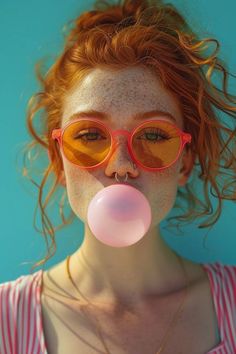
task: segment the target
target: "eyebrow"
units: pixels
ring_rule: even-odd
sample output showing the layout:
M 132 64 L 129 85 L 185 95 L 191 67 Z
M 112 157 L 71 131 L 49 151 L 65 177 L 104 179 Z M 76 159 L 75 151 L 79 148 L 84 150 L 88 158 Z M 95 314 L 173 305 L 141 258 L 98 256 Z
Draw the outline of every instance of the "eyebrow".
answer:
M 93 110 L 89 110 L 87 111 L 83 111 L 77 112 L 70 116 L 69 121 L 78 118 L 89 118 L 94 117 L 98 118 L 102 120 L 111 120 L 111 116 L 108 114 L 104 112 Z M 139 120 L 151 118 L 158 116 L 164 117 L 169 119 L 176 123 L 176 119 L 168 112 L 163 111 L 159 110 L 153 110 L 148 112 L 140 113 L 140 112 L 131 117 L 135 120 Z

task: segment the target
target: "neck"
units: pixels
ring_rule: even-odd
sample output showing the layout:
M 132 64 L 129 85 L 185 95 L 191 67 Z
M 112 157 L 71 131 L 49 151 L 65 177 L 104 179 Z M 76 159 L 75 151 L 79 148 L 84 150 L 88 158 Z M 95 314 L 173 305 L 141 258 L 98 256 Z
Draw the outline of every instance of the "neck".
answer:
M 114 248 L 103 244 L 96 239 L 90 232 L 89 228 L 86 226 L 84 241 L 80 248 L 74 254 L 71 258 L 70 265 L 70 269 L 73 279 L 81 293 L 91 301 L 95 303 L 124 304 L 141 304 L 152 299 L 155 296 L 160 296 L 174 292 L 185 287 L 186 281 L 182 266 L 177 255 L 169 248 L 160 235 L 159 229 L 151 230 L 137 243 L 131 246 L 123 248 Z

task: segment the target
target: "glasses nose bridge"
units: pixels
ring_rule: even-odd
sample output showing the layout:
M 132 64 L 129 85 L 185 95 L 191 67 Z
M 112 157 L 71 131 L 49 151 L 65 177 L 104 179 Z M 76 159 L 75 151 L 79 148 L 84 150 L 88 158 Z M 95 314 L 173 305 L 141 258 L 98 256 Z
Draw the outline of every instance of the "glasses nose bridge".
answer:
M 118 142 L 118 141 L 117 137 L 120 136 L 126 136 L 127 138 L 127 142 L 131 133 L 127 130 L 121 129 L 117 129 L 119 130 L 112 131 L 112 135 L 115 142 L 115 139 L 117 144 Z

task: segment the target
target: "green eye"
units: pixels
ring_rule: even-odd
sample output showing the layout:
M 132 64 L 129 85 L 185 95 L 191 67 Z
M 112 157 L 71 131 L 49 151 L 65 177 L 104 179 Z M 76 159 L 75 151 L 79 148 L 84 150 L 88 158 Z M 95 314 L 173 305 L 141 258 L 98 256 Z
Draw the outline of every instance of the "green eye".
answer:
M 145 130 L 143 134 L 138 137 L 138 139 L 142 139 L 153 142 L 157 142 L 163 140 L 167 140 L 171 137 L 164 132 L 158 129 L 152 128 L 148 128 L 150 129 Z

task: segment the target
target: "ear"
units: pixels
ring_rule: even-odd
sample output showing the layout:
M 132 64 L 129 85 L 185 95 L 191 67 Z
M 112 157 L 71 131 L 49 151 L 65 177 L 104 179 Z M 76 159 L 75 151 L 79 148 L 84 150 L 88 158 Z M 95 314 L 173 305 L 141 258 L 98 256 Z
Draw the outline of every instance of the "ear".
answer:
M 180 186 L 184 186 L 187 182 L 191 174 L 194 164 L 195 158 L 193 155 L 191 150 L 190 149 L 188 150 L 184 150 L 181 160 L 181 165 L 179 173 L 178 181 L 178 185 Z
M 66 181 L 64 169 L 63 169 L 60 174 L 59 180 L 59 184 L 60 184 L 65 187 L 66 187 Z M 50 152 L 51 151 L 47 150 L 48 157 L 50 164 L 52 160 L 51 159 Z

